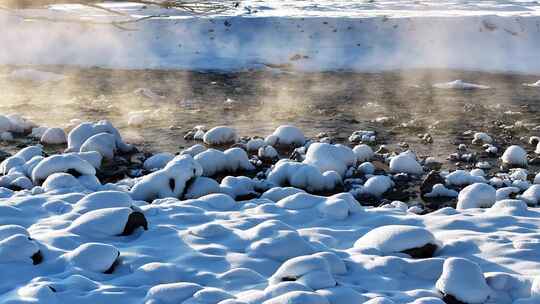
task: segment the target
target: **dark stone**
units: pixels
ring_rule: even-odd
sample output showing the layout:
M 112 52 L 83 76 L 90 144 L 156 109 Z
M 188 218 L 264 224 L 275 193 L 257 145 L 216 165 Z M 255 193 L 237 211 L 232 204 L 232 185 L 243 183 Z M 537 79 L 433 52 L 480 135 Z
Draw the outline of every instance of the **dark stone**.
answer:
M 49 289 L 54 292 L 58 292 L 57 291 L 54 287 L 50 286 L 48 286 Z
M 260 195 L 259 193 L 255 192 L 250 192 L 250 193 L 243 195 L 237 196 L 236 199 L 238 201 L 244 201 L 258 198 Z
M 65 172 L 77 178 L 83 175 L 79 172 L 73 169 L 70 169 Z
M 169 186 L 172 192 L 173 190 L 174 192 L 175 186 L 175 180 L 174 178 L 170 178 L 169 181 Z
M 453 296 L 449 294 L 444 294 L 441 300 L 447 304 L 467 304 L 467 303 L 460 301 Z
M 433 257 L 434 254 L 438 247 L 434 244 L 429 243 L 421 247 L 413 248 L 402 251 L 402 253 L 405 253 L 411 256 L 412 258 L 417 259 L 424 259 Z
M 143 213 L 137 211 L 133 211 L 129 216 L 125 226 L 124 230 L 121 235 L 122 236 L 127 236 L 132 234 L 137 228 L 142 227 L 145 229 L 143 230 L 148 230 L 148 223 Z
M 115 260 L 111 266 L 105 271 L 104 270 L 104 274 L 112 274 L 117 266 L 120 264 L 119 261 L 120 252 L 119 251 Z
M 33 262 L 33 265 L 37 265 L 41 263 L 43 260 L 43 255 L 42 257 L 41 251 L 38 250 L 31 258 Z
M 4 161 L 6 159 L 11 156 L 11 154 L 2 150 L 0 150 L 0 162 Z
M 444 179 L 440 174 L 440 173 L 436 171 L 432 171 L 428 173 L 428 174 L 421 183 L 420 188 L 421 195 L 422 197 L 426 194 L 432 191 L 433 186 L 436 184 L 445 184 L 445 180 Z

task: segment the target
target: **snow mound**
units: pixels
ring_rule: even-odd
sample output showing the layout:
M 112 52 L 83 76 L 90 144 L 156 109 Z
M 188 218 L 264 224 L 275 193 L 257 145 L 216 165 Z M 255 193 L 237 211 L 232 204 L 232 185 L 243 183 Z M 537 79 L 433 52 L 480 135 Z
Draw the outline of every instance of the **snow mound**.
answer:
M 339 144 L 334 145 L 325 143 L 313 143 L 308 148 L 305 159 L 303 163 L 312 165 L 319 168 L 320 172 L 324 173 L 328 171 L 334 171 L 343 177 L 348 168 L 356 163 L 356 156 L 349 147 Z
M 186 183 L 202 175 L 203 171 L 202 167 L 189 155 L 181 155 L 176 157 L 172 160 L 162 169 L 145 176 L 138 180 L 130 191 L 132 198 L 136 200 L 144 200 L 150 202 L 155 199 L 171 197 L 178 198 L 182 197 L 184 195 L 186 188 Z
M 40 139 L 40 142 L 44 144 L 65 144 L 67 141 L 66 135 L 64 130 L 60 128 L 48 128 L 43 134 Z
M 110 156 L 111 152 L 119 151 L 124 152 L 129 152 L 134 148 L 123 141 L 119 132 L 109 121 L 103 120 L 96 123 L 85 122 L 80 124 L 71 130 L 68 135 L 68 147 L 65 152 L 73 152 L 96 151 L 106 157 Z M 87 143 L 87 141 L 92 138 L 92 140 Z M 83 145 L 85 150 L 82 150 Z M 111 136 L 104 135 L 106 134 Z
M 474 304 L 480 304 L 485 302 L 491 291 L 479 266 L 475 263 L 463 258 L 456 258 L 452 257 L 445 260 L 442 273 L 436 284 L 437 289 L 443 293 L 455 297 L 456 299 L 465 303 Z
M 312 289 L 317 289 L 328 288 L 336 286 L 336 282 L 331 271 L 331 268 L 328 262 L 324 257 L 315 255 L 307 255 L 293 258 L 288 260 L 280 266 L 274 274 L 268 279 L 269 285 L 275 285 L 285 281 L 294 281 Z
M 44 159 L 37 164 L 32 171 L 32 179 L 35 184 L 39 184 L 45 180 L 49 176 L 55 173 L 73 173 L 79 175 L 96 175 L 96 170 L 92 164 L 73 154 L 64 154 L 62 155 L 53 155 Z
M 282 125 L 277 128 L 272 134 L 266 137 L 265 141 L 268 145 L 275 146 L 291 146 L 296 147 L 304 145 L 306 139 L 302 131 L 298 128 L 294 126 L 290 125 Z
M 459 193 L 457 191 L 450 189 L 446 188 L 443 184 L 435 184 L 432 189 L 430 193 L 425 194 L 425 197 L 429 198 L 442 197 L 457 197 Z
M 184 197 L 187 199 L 194 199 L 199 198 L 205 196 L 209 194 L 218 193 L 222 191 L 218 182 L 213 179 L 205 177 L 196 177 L 186 190 Z
M 143 227 L 146 231 L 148 228 L 148 224 L 141 212 L 134 211 L 130 208 L 121 207 L 119 208 L 104 208 L 88 212 L 80 216 L 72 222 L 72 224 L 68 227 L 68 231 L 82 236 L 98 238 L 102 238 L 123 235 L 130 235 L 137 227 Z
M 203 139 L 204 143 L 208 145 L 218 145 L 231 144 L 236 142 L 238 138 L 237 134 L 235 129 L 229 127 L 223 126 L 218 126 L 211 129 L 204 134 Z
M 495 203 L 496 199 L 496 190 L 491 186 L 487 184 L 481 183 L 476 183 L 471 185 L 470 185 L 461 190 L 458 196 L 457 209 L 482 208 L 489 208 Z
M 250 139 L 246 144 L 246 147 L 247 151 L 251 152 L 255 152 L 259 150 L 262 147 L 266 146 L 267 144 L 264 139 L 260 138 L 252 138 L 254 139 Z
M 516 145 L 512 145 L 506 149 L 501 158 L 503 162 L 509 165 L 517 166 L 521 166 L 522 167 L 527 166 L 528 161 L 527 160 L 527 152 L 521 147 Z
M 198 154 L 194 158 L 201 166 L 203 170 L 203 175 L 207 177 L 216 175 L 216 174 L 224 172 L 229 172 L 233 173 L 241 170 L 250 171 L 256 168 L 252 165 L 246 152 L 240 148 L 231 148 L 223 152 L 215 149 L 209 149 Z
M 99 191 L 87 195 L 76 203 L 74 205 L 74 211 L 83 214 L 92 211 L 107 208 L 132 207 L 133 201 L 130 195 L 124 192 L 116 191 Z
M 484 143 L 491 144 L 493 141 L 492 137 L 486 133 L 484 132 L 475 132 L 473 138 L 473 143 L 477 143 L 476 142 L 480 143 Z
M 156 285 L 149 289 L 146 295 L 144 303 L 149 304 L 171 304 L 182 303 L 192 297 L 196 292 L 204 288 L 196 283 L 178 282 L 180 283 L 173 283 Z
M 407 250 L 424 247 L 429 244 L 433 245 L 437 245 L 437 242 L 433 234 L 429 231 L 427 229 L 415 226 L 395 225 L 388 225 L 373 229 L 357 240 L 354 244 L 354 248 L 373 248 L 379 251 L 383 254 L 389 254 L 407 251 Z
M 157 170 L 164 168 L 167 164 L 169 162 L 173 159 L 174 159 L 175 155 L 171 153 L 165 152 L 161 152 L 163 153 L 158 153 L 152 156 L 145 160 L 143 164 L 143 168 L 147 170 L 154 170 L 159 169 Z
M 56 173 L 49 175 L 43 183 L 42 187 L 46 193 L 52 191 L 65 189 L 76 190 L 81 188 L 81 185 L 77 179 L 73 175 L 65 173 Z
M 278 186 L 291 186 L 312 192 L 319 192 L 331 190 L 342 184 L 342 180 L 338 173 L 334 171 L 328 171 L 321 174 L 319 168 L 309 164 L 293 162 L 286 160 L 280 160 L 272 169 L 268 176 L 268 180 Z
M 344 193 L 338 194 L 328 197 L 318 196 L 306 193 L 298 193 L 293 195 L 285 197 L 277 202 L 277 205 L 283 208 L 293 210 L 299 210 L 311 208 L 316 208 L 319 212 L 321 216 L 337 220 L 341 220 L 346 218 L 351 214 L 359 212 L 362 210 L 359 204 L 350 193 Z
M 530 187 L 522 194 L 517 197 L 521 200 L 525 201 L 527 204 L 532 206 L 537 205 L 540 201 L 540 186 L 539 184 L 535 184 Z
M 463 90 L 486 89 L 487 89 L 491 88 L 489 86 L 471 83 L 464 82 L 463 80 L 456 80 L 451 82 L 443 83 L 438 83 L 433 85 L 433 87 L 440 89 L 444 89 Z
M 365 144 L 361 144 L 359 145 L 358 145 L 353 148 L 353 152 L 356 156 L 357 160 L 357 162 L 363 162 L 370 161 L 374 155 L 374 153 L 371 147 Z
M 0 240 L 0 264 L 9 263 L 19 262 L 23 262 L 32 263 L 32 256 L 38 252 L 39 248 L 35 241 L 31 240 L 26 234 L 16 234 Z
M 362 193 L 368 193 L 374 196 L 379 197 L 389 190 L 394 186 L 394 182 L 392 181 L 390 177 L 383 175 L 376 175 L 378 176 L 373 176 L 368 179 L 363 186 Z
M 418 175 L 423 173 L 423 169 L 422 167 L 415 158 L 414 154 L 405 152 L 391 158 L 389 166 L 392 173 L 405 173 Z
M 486 181 L 484 177 L 480 176 L 471 175 L 471 173 L 467 171 L 463 170 L 457 170 L 445 176 L 445 178 L 446 184 L 451 185 L 458 186 L 469 185 L 475 183 L 485 183 Z
M 305 193 L 305 191 L 304 190 L 292 187 L 276 187 L 270 189 L 266 191 L 261 195 L 261 199 L 268 199 L 275 202 L 298 193 Z
M 284 304 L 282 303 L 291 304 L 330 304 L 330 302 L 323 296 L 319 294 L 314 292 L 302 291 L 293 291 L 288 293 L 287 293 L 266 301 L 262 304 Z
M 109 272 L 111 268 L 121 253 L 118 249 L 110 245 L 99 243 L 85 243 L 65 255 L 66 260 L 75 267 L 94 272 L 99 272 L 104 273 Z

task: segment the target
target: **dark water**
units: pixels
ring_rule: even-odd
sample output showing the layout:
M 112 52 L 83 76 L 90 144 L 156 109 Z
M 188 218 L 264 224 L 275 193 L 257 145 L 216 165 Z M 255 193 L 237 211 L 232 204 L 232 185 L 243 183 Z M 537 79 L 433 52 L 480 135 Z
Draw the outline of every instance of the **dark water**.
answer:
M 56 67 L 42 67 L 38 69 L 65 74 L 66 78 L 60 82 L 39 84 L 11 79 L 8 75 L 16 67 L 0 67 L 0 113 L 22 113 L 43 126 L 64 126 L 71 119 L 93 120 L 108 119 L 118 126 L 125 137 L 151 151 L 176 151 L 193 143 L 183 140 L 183 135 L 195 125 L 228 125 L 237 128 L 242 136 L 267 135 L 280 124 L 293 124 L 303 129 L 308 136 L 314 136 L 320 132 L 326 132 L 338 141 L 345 141 L 354 130 L 372 129 L 379 132 L 378 139 L 380 143 L 396 144 L 407 141 L 415 151 L 443 158 L 455 150 L 455 143 L 465 140 L 461 135 L 465 130 L 485 131 L 513 142 L 525 144 L 524 136 L 540 135 L 540 130 L 533 128 L 540 125 L 540 88 L 527 87 L 522 83 L 531 83 L 540 79 L 539 75 L 510 75 L 446 70 L 404 71 L 377 73 L 355 73 L 343 72 L 321 73 L 297 73 L 278 71 L 247 71 L 227 74 L 177 71 L 83 69 Z M 456 79 L 487 85 L 492 88 L 484 90 L 448 90 L 432 88 L 432 84 L 451 81 Z M 128 113 L 132 111 L 147 111 L 145 124 L 139 127 L 128 127 Z M 136 92 L 137 88 L 146 88 L 161 96 L 153 99 Z M 429 132 L 435 141 L 431 144 L 423 144 L 417 135 Z M 517 123 L 518 127 L 507 128 Z

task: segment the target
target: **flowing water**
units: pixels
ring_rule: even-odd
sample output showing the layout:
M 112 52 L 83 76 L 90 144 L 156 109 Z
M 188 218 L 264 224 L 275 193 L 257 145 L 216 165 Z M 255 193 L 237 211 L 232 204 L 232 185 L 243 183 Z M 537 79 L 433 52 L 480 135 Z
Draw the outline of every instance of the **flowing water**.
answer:
M 119 128 L 128 141 L 135 142 L 150 151 L 176 151 L 194 143 L 183 139 L 184 134 L 195 125 L 204 125 L 209 128 L 218 125 L 227 125 L 237 128 L 241 136 L 266 136 L 281 124 L 293 124 L 303 129 L 309 137 L 325 131 L 338 142 L 345 142 L 354 130 L 377 130 L 379 143 L 397 144 L 405 141 L 416 151 L 444 159 L 456 148 L 455 143 L 464 140 L 462 134 L 465 130 L 486 131 L 515 142 L 525 143 L 524 136 L 540 135 L 540 130 L 534 128 L 540 125 L 540 88 L 522 85 L 538 81 L 539 75 L 515 75 L 443 70 L 420 70 L 373 73 L 332 72 L 324 73 L 301 73 L 271 69 L 264 71 L 244 71 L 231 73 L 143 70 L 110 70 L 97 68 L 83 69 L 63 67 L 31 67 L 66 75 L 63 81 L 39 83 L 14 79 L 8 75 L 19 67 L 5 66 L 0 68 L 0 113 L 21 113 L 41 125 L 52 126 L 64 126 L 72 119 L 92 120 L 109 119 Z M 487 85 L 491 89 L 473 90 L 451 90 L 434 88 L 432 84 L 451 81 L 456 79 Z M 128 112 L 145 111 L 145 124 L 135 127 L 128 126 Z M 417 135 L 430 133 L 435 141 L 425 145 Z

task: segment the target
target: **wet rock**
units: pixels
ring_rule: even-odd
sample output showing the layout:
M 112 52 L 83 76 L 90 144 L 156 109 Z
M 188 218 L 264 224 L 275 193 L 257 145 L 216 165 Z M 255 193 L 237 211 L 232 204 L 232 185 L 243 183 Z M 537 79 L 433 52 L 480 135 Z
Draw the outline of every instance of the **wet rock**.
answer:
M 435 171 L 430 171 L 426 177 L 425 177 L 420 186 L 421 195 L 423 198 L 426 194 L 431 192 L 435 184 L 444 184 L 445 182 L 444 178 L 441 176 L 439 172 Z
M 424 259 L 433 257 L 435 252 L 438 248 L 438 246 L 434 244 L 430 243 L 420 247 L 408 249 L 401 252 L 410 255 L 412 258 L 417 259 Z
M 145 230 L 148 230 L 148 223 L 143 213 L 136 211 L 130 214 L 127 221 L 124 229 L 122 233 L 121 232 L 121 236 L 127 236 L 132 234 L 137 228 L 141 227 Z
M 11 155 L 11 154 L 2 150 L 0 150 L 0 162 L 1 162 L 10 157 Z
M 456 299 L 454 296 L 447 294 L 443 294 L 443 295 L 442 299 L 444 303 L 449 304 L 468 304 Z

